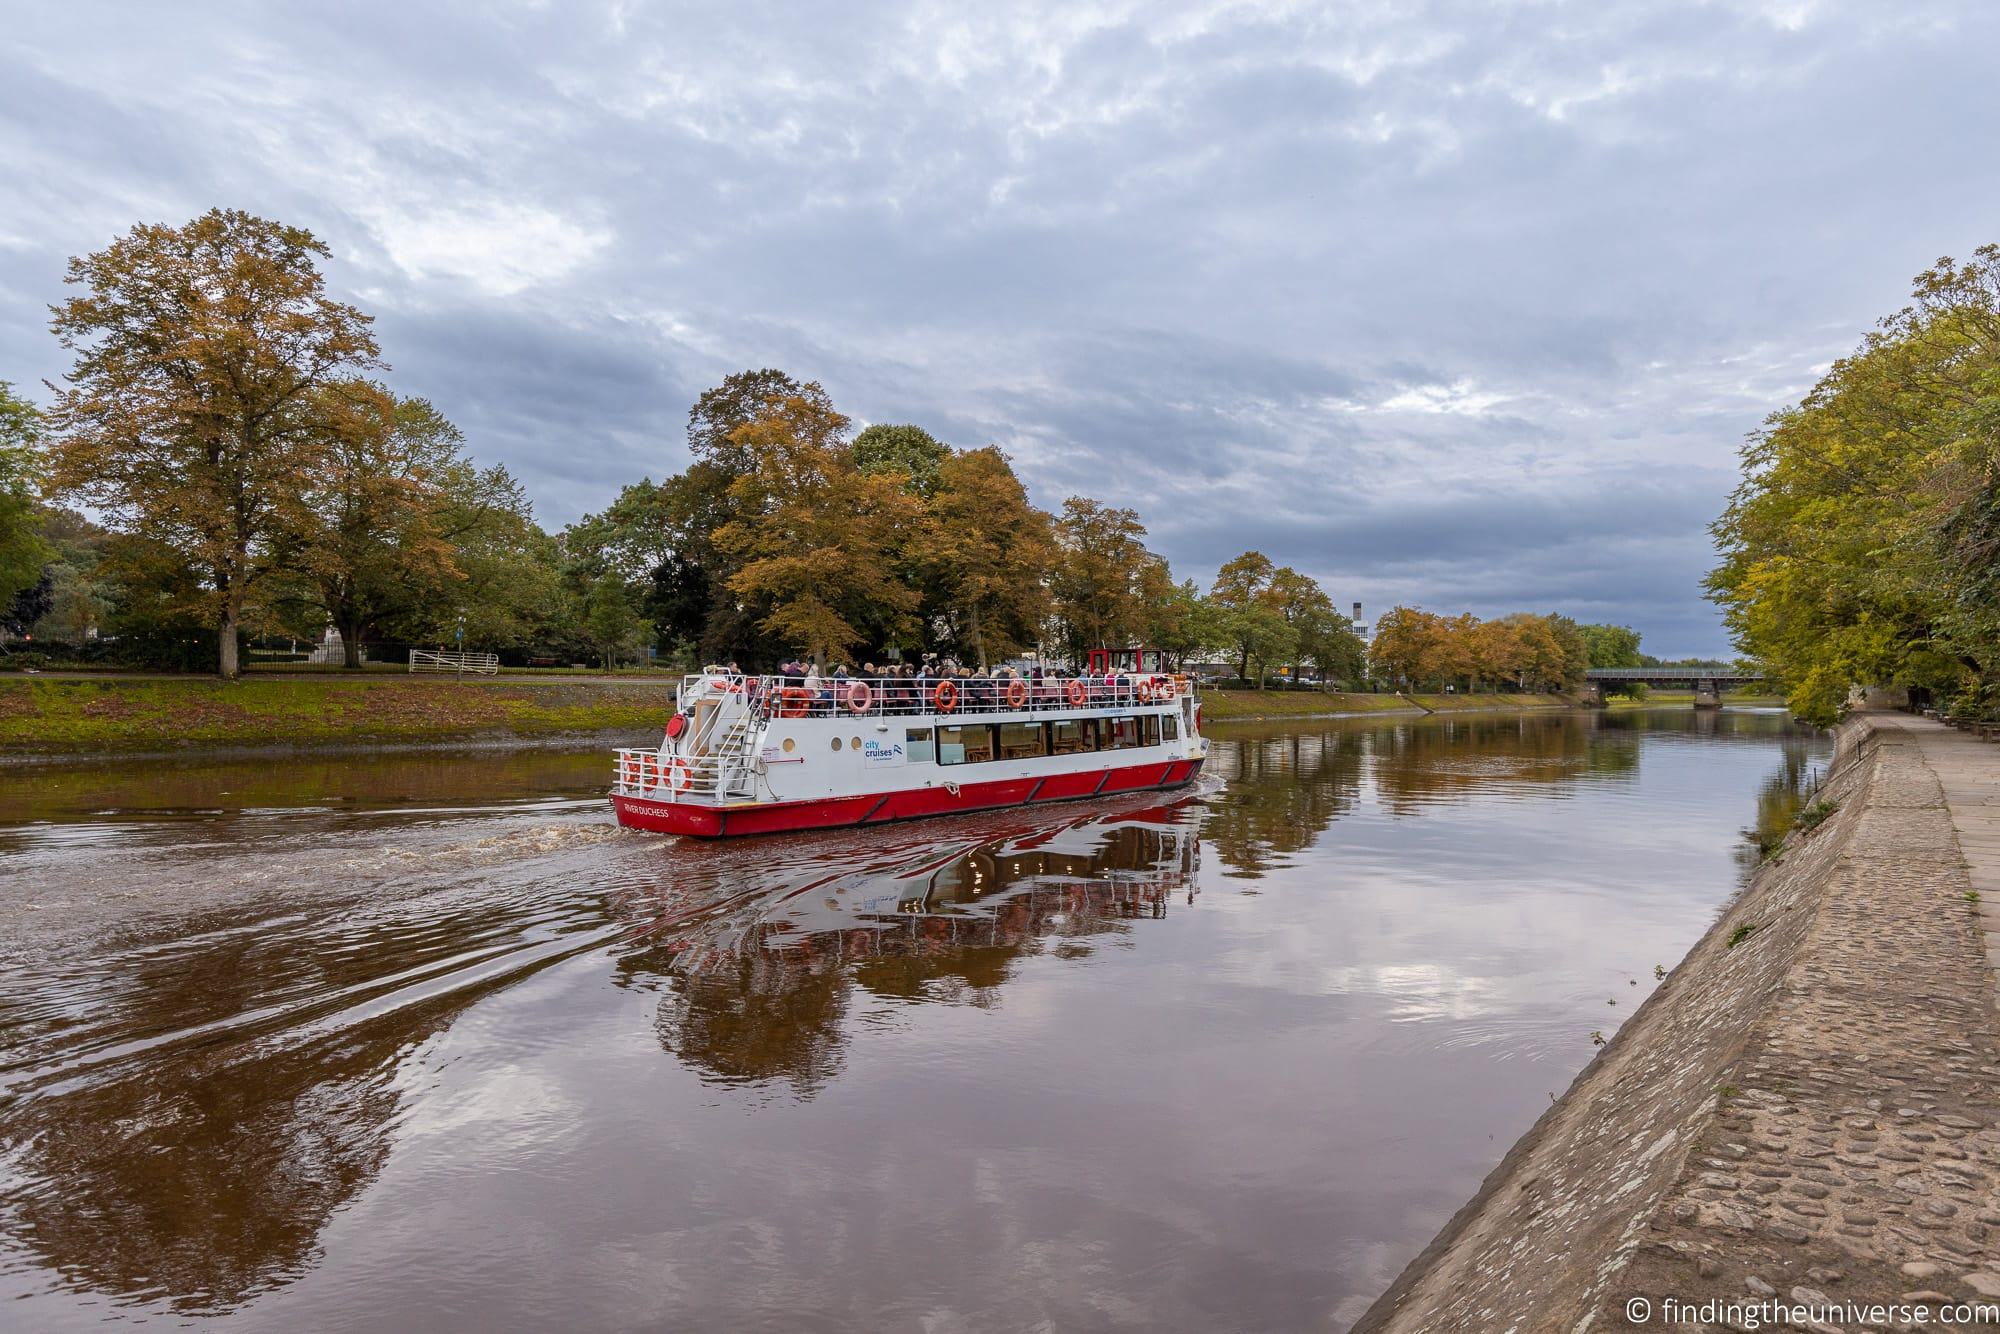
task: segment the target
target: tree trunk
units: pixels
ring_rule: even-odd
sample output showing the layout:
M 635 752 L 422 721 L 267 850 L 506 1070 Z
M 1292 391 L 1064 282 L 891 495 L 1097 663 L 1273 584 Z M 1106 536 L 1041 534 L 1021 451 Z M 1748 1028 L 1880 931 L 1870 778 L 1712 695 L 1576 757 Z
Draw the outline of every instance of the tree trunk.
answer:
M 981 627 L 980 611 L 975 603 L 970 610 L 970 629 L 975 655 L 979 662 L 979 669 L 982 674 L 988 673 L 988 665 Z
M 342 638 L 343 652 L 343 665 L 345 669 L 358 670 L 362 667 L 361 652 L 361 626 L 357 623 L 343 623 L 336 621 L 336 629 Z
M 218 648 L 219 652 L 218 673 L 222 679 L 232 681 L 237 679 L 240 673 L 237 636 L 239 610 L 232 602 L 225 600 L 218 630 Z

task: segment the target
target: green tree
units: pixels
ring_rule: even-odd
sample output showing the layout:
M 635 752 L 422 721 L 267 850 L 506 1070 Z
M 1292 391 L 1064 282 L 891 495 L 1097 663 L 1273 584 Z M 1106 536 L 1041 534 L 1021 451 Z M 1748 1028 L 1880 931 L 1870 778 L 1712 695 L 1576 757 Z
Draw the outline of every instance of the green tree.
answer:
M 1641 665 L 1641 634 L 1630 627 L 1617 625 L 1585 623 L 1577 626 L 1584 639 L 1589 667 L 1610 668 L 1637 667 Z
M 1557 689 L 1572 692 L 1584 684 L 1587 669 L 1592 665 L 1588 641 L 1580 624 L 1566 615 L 1554 614 L 1546 618 L 1549 632 L 1555 644 L 1560 664 Z
M 906 486 L 913 493 L 927 500 L 935 496 L 942 482 L 942 474 L 954 452 L 919 426 L 872 424 L 858 433 L 853 444 L 856 465 L 864 474 L 899 473 L 907 479 Z
M 50 415 L 56 430 L 52 469 L 55 485 L 96 505 L 112 525 L 177 554 L 195 576 L 198 608 L 217 634 L 218 671 L 226 679 L 238 675 L 237 638 L 246 604 L 286 568 L 309 484 L 322 465 L 330 438 L 320 391 L 378 364 L 367 316 L 327 297 L 315 261 L 330 253 L 311 233 L 236 211 L 214 210 L 181 227 L 142 224 L 101 252 L 70 261 L 68 281 L 84 290 L 54 309 L 53 329 L 76 360 Z
M 1267 596 L 1283 617 L 1294 639 L 1292 679 L 1297 680 L 1302 666 L 1309 664 L 1320 674 L 1323 683 L 1358 678 L 1365 656 L 1365 647 L 1317 581 L 1288 567 L 1281 567 L 1272 574 Z
M 536 648 L 563 651 L 575 634 L 576 610 L 567 603 L 559 581 L 560 556 L 556 543 L 535 524 L 525 490 L 503 465 L 480 468 L 459 457 L 441 469 L 435 477 L 436 495 L 430 523 L 450 551 L 449 576 L 414 588 L 412 601 L 388 621 L 392 632 L 414 641 L 453 642 L 462 624 L 467 645 L 494 650 Z
M 2000 247 L 1986 246 L 1963 266 L 1947 258 L 1918 278 L 1912 304 L 1883 322 L 1850 357 L 1840 359 L 1798 405 L 1779 412 L 1743 447 L 1744 479 L 1714 529 L 1722 560 L 1707 582 L 1740 649 L 1786 689 L 1794 713 L 1813 722 L 1832 722 L 1855 683 L 1907 685 L 1955 696 L 1967 707 L 1987 707 L 2000 676 L 2000 619 L 1991 596 L 1995 577 L 1978 534 L 1992 509 L 2000 438 Z
M 1161 650 L 1170 668 L 1183 666 L 1192 658 L 1229 647 L 1233 642 L 1225 614 L 1190 579 L 1178 584 L 1171 584 L 1149 599 L 1147 621 L 1142 635 L 1148 644 Z
M 41 534 L 41 520 L 34 495 L 41 466 L 42 417 L 32 404 L 14 394 L 11 385 L 0 380 L 0 609 L 9 606 L 20 593 L 37 585 L 52 554 Z
M 351 381 L 325 390 L 321 410 L 329 424 L 330 443 L 316 472 L 308 479 L 297 554 L 317 606 L 342 636 L 346 668 L 360 669 L 363 639 L 384 622 L 409 612 L 464 578 L 454 559 L 446 484 L 456 471 L 465 469 L 462 434 L 425 399 L 399 399 L 378 385 Z
M 1253 659 L 1263 662 L 1290 650 L 1284 646 L 1295 639 L 1278 628 L 1283 616 L 1273 617 L 1269 596 L 1276 567 L 1270 559 L 1258 551 L 1248 551 L 1221 566 L 1209 598 L 1224 615 L 1238 663 L 1238 676 L 1248 680 Z M 1264 685 L 1261 669 L 1257 679 L 1258 689 Z
M 600 656 L 605 672 L 612 671 L 621 657 L 633 650 L 645 627 L 632 608 L 624 583 L 617 575 L 608 572 L 599 576 L 590 587 L 585 609 L 585 623 L 592 642 Z

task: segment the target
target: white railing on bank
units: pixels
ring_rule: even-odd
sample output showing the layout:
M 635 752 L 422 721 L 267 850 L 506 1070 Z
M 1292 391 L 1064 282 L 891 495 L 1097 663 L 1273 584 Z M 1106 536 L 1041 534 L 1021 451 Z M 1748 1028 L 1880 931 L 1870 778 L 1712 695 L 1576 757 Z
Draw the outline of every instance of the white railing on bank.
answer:
M 500 667 L 497 653 L 470 653 L 436 652 L 412 649 L 410 653 L 408 668 L 411 673 L 432 673 L 496 675 Z

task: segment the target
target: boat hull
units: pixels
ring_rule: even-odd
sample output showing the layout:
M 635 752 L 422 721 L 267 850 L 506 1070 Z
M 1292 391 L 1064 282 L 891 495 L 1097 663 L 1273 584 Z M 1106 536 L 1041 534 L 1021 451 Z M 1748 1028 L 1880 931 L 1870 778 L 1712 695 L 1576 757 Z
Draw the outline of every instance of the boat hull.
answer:
M 729 803 L 675 802 L 615 793 L 611 798 L 620 825 L 649 831 L 707 838 L 733 837 L 852 827 L 1183 787 L 1193 782 L 1203 766 L 1201 758 L 1178 758 L 1114 768 L 1011 777 L 979 782 L 797 800 Z

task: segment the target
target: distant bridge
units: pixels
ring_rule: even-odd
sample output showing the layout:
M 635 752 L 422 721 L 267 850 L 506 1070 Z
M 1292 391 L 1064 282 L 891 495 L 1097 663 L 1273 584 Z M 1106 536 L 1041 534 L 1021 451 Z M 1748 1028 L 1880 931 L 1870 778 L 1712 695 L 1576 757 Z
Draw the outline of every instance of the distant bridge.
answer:
M 1687 667 L 1589 668 L 1582 694 L 1589 703 L 1604 703 L 1604 686 L 1611 684 L 1640 683 L 1652 686 L 1688 688 L 1694 690 L 1696 707 L 1720 707 L 1720 693 L 1726 689 L 1762 682 L 1766 679 L 1760 672 L 1719 665 Z

